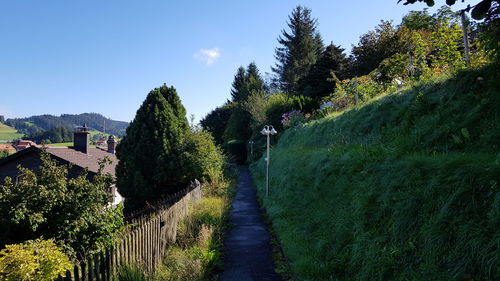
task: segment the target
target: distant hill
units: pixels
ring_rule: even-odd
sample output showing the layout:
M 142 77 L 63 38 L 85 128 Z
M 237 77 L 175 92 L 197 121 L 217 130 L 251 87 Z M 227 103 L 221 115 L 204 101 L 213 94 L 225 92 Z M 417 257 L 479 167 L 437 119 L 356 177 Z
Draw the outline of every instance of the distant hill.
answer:
M 40 115 L 23 118 L 19 118 L 7 119 L 4 123 L 17 129 L 19 133 L 26 134 L 31 134 L 49 130 L 56 127 L 67 127 L 71 128 L 85 124 L 91 129 L 104 132 L 108 134 L 112 134 L 120 137 L 124 135 L 125 131 L 128 126 L 128 122 L 118 121 L 109 119 L 98 113 L 84 113 L 80 114 L 62 114 L 61 116 L 45 115 Z
M 0 122 L 0 143 L 10 142 L 11 141 L 22 137 L 22 134 L 18 134 L 15 128 L 8 126 Z

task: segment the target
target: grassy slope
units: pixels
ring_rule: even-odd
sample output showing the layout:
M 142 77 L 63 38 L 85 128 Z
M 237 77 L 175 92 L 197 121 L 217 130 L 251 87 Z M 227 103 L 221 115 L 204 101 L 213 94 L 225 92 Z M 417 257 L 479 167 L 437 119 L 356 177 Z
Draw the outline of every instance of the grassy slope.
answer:
M 18 134 L 16 129 L 12 127 L 6 125 L 2 123 L 0 123 L 0 143 L 9 141 L 20 138 L 24 135 L 21 134 Z
M 251 167 L 258 185 L 259 194 L 280 238 L 286 253 L 292 262 L 292 269 L 300 280 L 500 280 L 500 109 L 500 78 L 494 66 L 483 69 L 461 72 L 453 77 L 441 77 L 383 97 L 334 117 L 328 117 L 300 128 L 287 130 L 271 153 L 271 197 L 264 199 L 265 165 L 262 159 Z

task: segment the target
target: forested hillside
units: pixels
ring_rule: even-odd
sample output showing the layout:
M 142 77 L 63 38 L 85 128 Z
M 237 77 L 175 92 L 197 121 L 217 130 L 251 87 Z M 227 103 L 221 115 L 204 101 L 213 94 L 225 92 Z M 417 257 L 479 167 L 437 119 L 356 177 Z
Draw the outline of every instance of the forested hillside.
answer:
M 28 134 L 33 134 L 45 131 L 58 127 L 72 128 L 75 126 L 80 126 L 85 123 L 89 128 L 119 136 L 123 136 L 128 125 L 127 122 L 112 120 L 97 113 L 83 113 L 81 114 L 63 114 L 59 116 L 47 115 L 40 115 L 22 118 L 7 119 L 5 123 L 10 126 L 15 127 L 19 133 Z

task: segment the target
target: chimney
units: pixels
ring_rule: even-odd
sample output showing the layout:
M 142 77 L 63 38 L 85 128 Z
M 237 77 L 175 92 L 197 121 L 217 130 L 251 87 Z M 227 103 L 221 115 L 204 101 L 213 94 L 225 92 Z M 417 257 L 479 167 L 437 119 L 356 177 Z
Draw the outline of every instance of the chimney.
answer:
M 73 148 L 78 151 L 80 151 L 84 153 L 88 153 L 89 147 L 90 137 L 90 133 L 88 132 L 86 124 L 82 124 L 84 125 L 81 127 L 76 127 L 74 134 L 74 143 Z
M 110 135 L 107 141 L 108 148 L 107 152 L 114 154 L 116 153 L 116 145 L 117 143 L 114 136 L 112 135 Z

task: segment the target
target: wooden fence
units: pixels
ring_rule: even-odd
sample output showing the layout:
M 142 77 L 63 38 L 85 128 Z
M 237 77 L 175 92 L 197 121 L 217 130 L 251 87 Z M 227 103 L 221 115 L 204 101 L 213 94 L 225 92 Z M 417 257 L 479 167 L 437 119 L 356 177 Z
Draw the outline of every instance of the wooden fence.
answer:
M 164 257 L 165 252 L 167 245 L 175 242 L 177 230 L 178 221 L 188 214 L 189 205 L 199 202 L 202 195 L 200 182 L 196 182 L 184 190 L 170 196 L 153 205 L 133 213 L 125 218 L 129 224 L 127 229 L 113 246 L 74 267 L 72 271 L 68 270 L 64 276 L 59 276 L 58 281 L 107 281 L 112 280 L 120 265 L 129 264 L 136 264 L 141 265 L 147 272 L 153 272 Z

